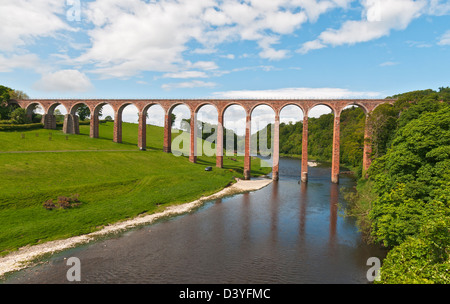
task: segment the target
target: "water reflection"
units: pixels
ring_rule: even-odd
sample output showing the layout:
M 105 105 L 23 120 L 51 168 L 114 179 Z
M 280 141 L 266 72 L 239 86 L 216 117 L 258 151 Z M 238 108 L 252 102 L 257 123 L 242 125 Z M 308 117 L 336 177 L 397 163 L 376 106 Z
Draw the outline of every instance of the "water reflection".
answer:
M 329 235 L 329 242 L 330 246 L 334 246 L 335 244 L 336 239 L 337 219 L 338 205 L 339 201 L 338 198 L 339 192 L 338 185 L 333 183 L 330 186 L 330 214 Z
M 307 183 L 301 183 L 300 200 L 300 209 L 299 213 L 300 225 L 299 224 L 300 230 L 299 229 L 300 234 L 300 238 L 303 242 L 305 239 L 305 231 L 306 215 L 307 203 L 308 199 L 307 192 Z
M 299 183 L 300 167 L 296 160 L 281 160 L 280 165 L 280 180 L 256 192 L 241 194 L 213 201 L 194 212 L 135 230 L 114 238 L 98 242 L 58 254 L 44 264 L 11 276 L 7 283 L 67 283 L 65 258 L 75 256 L 82 261 L 82 282 L 87 283 L 367 283 L 365 276 L 367 270 L 366 261 L 371 256 L 382 256 L 382 252 L 361 242 L 359 233 L 353 222 L 338 215 L 338 205 L 346 206 L 339 190 L 341 186 L 353 185 L 353 181 L 345 177 L 341 178 L 340 185 L 329 183 L 330 168 L 311 168 L 309 183 Z

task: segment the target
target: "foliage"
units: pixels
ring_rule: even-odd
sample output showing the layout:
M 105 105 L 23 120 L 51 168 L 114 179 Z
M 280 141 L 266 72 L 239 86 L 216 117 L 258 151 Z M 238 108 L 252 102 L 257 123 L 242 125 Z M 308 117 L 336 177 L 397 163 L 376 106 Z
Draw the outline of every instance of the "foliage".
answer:
M 422 227 L 420 233 L 413 237 L 408 237 L 407 240 L 397 247 L 390 251 L 381 268 L 381 283 L 394 284 L 402 283 L 403 284 L 428 284 L 432 283 L 437 284 L 450 284 L 450 278 L 449 272 L 450 264 L 449 253 L 450 235 L 450 222 L 448 217 L 446 218 L 441 218 L 431 221 Z
M 10 118 L 10 108 L 8 107 L 8 103 L 10 99 L 10 93 L 11 89 L 7 87 L 0 85 L 0 120 L 5 120 Z
M 20 90 L 11 90 L 10 93 L 10 99 L 18 100 L 29 99 L 29 96 L 27 94 Z
M 24 139 L 16 132 L 0 132 L 0 151 L 49 151 L 45 153 L 0 153 L 0 173 L 2 180 L 0 187 L 0 256 L 23 246 L 89 233 L 99 229 L 103 226 L 142 214 L 158 212 L 169 205 L 185 203 L 216 192 L 243 175 L 243 157 L 236 157 L 237 162 L 224 157 L 224 169 L 214 168 L 212 172 L 205 172 L 205 166 L 215 166 L 216 161 L 215 157 L 200 156 L 197 164 L 193 164 L 185 157 L 176 157 L 162 151 L 164 128 L 147 125 L 147 151 L 138 151 L 137 142 L 138 124 L 123 123 L 123 145 L 112 142 L 114 123 L 106 122 L 99 125 L 99 138 L 94 139 L 89 137 L 89 126 L 80 125 L 80 135 L 68 135 L 58 130 L 23 131 Z M 62 193 L 78 193 L 83 203 L 81 208 L 51 212 L 42 207 L 43 202 L 57 197 Z M 268 174 L 269 168 L 261 168 L 258 160 L 252 160 L 252 175 Z M 50 131 L 52 135 L 52 141 L 48 140 Z M 67 151 L 71 152 L 53 153 L 53 151 Z
M 41 123 L 34 123 L 32 124 L 23 124 L 19 125 L 11 124 L 6 124 L 4 125 L 0 124 L 0 131 L 24 131 L 29 130 L 42 129 L 44 125 Z
M 392 105 L 381 105 L 374 110 L 368 118 L 373 131 L 372 140 L 373 156 L 374 160 L 368 172 L 369 180 L 359 180 L 356 194 L 346 195 L 352 199 L 347 214 L 356 216 L 359 226 L 367 240 L 382 244 L 390 249 L 382 267 L 380 283 L 449 283 L 450 214 L 450 87 L 437 90 L 428 90 L 413 91 L 392 96 L 398 100 Z
M 340 119 L 341 123 L 340 136 L 340 153 L 341 163 L 356 167 L 362 166 L 363 153 L 364 147 L 364 137 L 365 115 L 362 109 L 355 107 L 343 109 Z M 322 161 L 331 161 L 332 157 L 333 132 L 334 126 L 334 116 L 331 112 L 330 114 L 325 114 L 317 118 L 311 117 L 308 121 L 308 155 Z M 280 153 L 284 155 L 301 155 L 302 151 L 302 144 L 303 122 L 297 122 L 295 123 L 280 123 Z M 271 140 L 271 129 L 268 125 L 267 130 L 269 140 Z
M 26 110 L 22 108 L 17 108 L 10 114 L 10 118 L 13 124 L 25 124 L 29 122 L 27 116 Z
M 77 111 L 77 115 L 78 115 L 80 120 L 83 121 L 90 117 L 90 110 L 88 106 L 84 104 L 82 104 L 78 107 Z M 101 117 L 100 115 L 99 113 L 99 117 Z
M 373 202 L 369 217 L 372 223 L 372 235 L 377 242 L 383 243 L 386 247 L 393 248 L 385 261 L 383 268 L 382 283 L 436 283 L 449 282 L 448 265 L 449 267 L 448 253 L 450 246 L 449 236 L 450 210 L 450 106 L 437 100 L 435 94 L 430 93 L 403 112 L 397 122 L 400 127 L 396 132 L 391 144 L 385 155 L 375 160 L 369 170 L 369 176 L 373 183 L 373 191 L 377 197 Z
M 373 157 L 378 158 L 385 154 L 390 146 L 394 137 L 396 136 L 396 132 L 407 124 L 412 120 L 418 118 L 422 113 L 429 112 L 435 112 L 450 103 L 450 88 L 441 87 L 438 92 L 430 89 L 414 91 L 396 95 L 386 98 L 397 98 L 397 101 L 392 105 L 386 104 L 378 106 L 370 115 L 369 122 L 372 128 L 372 141 Z

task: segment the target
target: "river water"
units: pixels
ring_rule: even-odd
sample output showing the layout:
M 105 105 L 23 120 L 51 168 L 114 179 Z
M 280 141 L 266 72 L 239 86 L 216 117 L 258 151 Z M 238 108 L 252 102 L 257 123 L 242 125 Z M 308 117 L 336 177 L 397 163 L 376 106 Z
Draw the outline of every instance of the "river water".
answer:
M 384 258 L 385 252 L 379 248 L 364 244 L 353 220 L 342 216 L 346 204 L 340 191 L 341 187 L 352 187 L 355 182 L 350 176 L 341 175 L 339 186 L 331 183 L 331 170 L 327 166 L 309 168 L 309 183 L 299 183 L 300 171 L 300 160 L 283 158 L 280 162 L 280 180 L 256 192 L 241 194 L 209 202 L 191 213 L 167 219 L 105 239 L 59 253 L 37 266 L 10 275 L 4 283 L 68 283 L 66 275 L 70 267 L 65 264 L 69 257 L 78 257 L 81 263 L 81 283 L 234 283 L 238 284 L 253 283 L 368 283 L 366 274 L 370 267 L 366 265 L 368 258 L 373 257 Z

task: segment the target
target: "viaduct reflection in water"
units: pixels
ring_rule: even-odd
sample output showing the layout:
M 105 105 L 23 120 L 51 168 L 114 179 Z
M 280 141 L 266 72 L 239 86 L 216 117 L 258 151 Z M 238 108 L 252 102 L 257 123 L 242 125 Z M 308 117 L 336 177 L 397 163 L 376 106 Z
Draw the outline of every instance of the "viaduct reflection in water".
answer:
M 329 182 L 330 168 L 312 168 L 308 183 L 299 183 L 300 170 L 296 160 L 283 159 L 280 163 L 280 180 L 258 191 L 215 200 L 188 214 L 165 220 L 123 234 L 114 238 L 103 240 L 58 254 L 44 264 L 10 277 L 7 282 L 20 283 L 67 283 L 65 259 L 75 256 L 80 259 L 82 267 L 82 283 L 287 283 L 366 283 L 367 259 L 374 256 L 382 257 L 383 253 L 378 249 L 364 244 L 353 221 L 338 215 L 338 206 L 345 207 L 345 202 L 340 194 L 340 187 L 355 184 L 349 177 L 343 177 L 338 185 Z

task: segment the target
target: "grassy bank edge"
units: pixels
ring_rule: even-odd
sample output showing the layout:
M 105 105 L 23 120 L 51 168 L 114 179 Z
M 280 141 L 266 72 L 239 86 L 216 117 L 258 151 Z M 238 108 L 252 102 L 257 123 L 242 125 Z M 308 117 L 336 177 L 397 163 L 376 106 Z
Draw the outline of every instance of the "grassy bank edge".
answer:
M 139 215 L 131 219 L 124 219 L 100 228 L 91 233 L 72 237 L 67 239 L 59 239 L 36 245 L 23 247 L 0 258 L 0 280 L 5 280 L 10 275 L 22 269 L 33 266 L 42 262 L 48 258 L 53 254 L 59 252 L 78 246 L 110 237 L 133 229 L 152 224 L 160 220 L 193 212 L 212 200 L 258 190 L 264 188 L 273 181 L 270 179 L 263 179 L 248 181 L 243 181 L 236 179 L 221 190 L 209 195 L 204 195 L 194 201 L 187 203 L 170 204 L 159 208 L 151 212 Z M 248 186 L 236 186 L 239 182 L 255 184 Z

